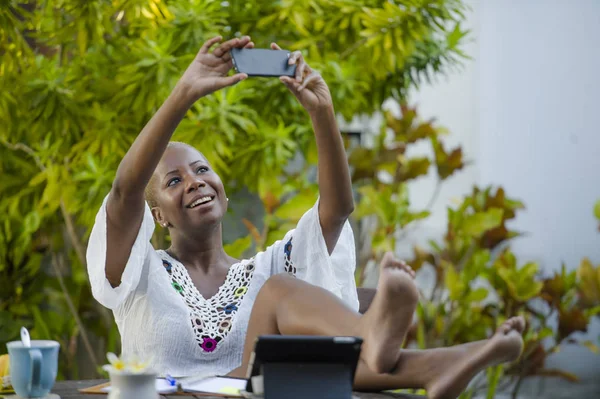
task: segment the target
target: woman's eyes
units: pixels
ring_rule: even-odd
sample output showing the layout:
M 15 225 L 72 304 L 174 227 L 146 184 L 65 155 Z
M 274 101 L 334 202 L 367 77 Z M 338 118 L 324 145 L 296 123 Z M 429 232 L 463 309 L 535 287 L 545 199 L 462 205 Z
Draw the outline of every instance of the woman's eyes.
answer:
M 171 179 L 167 182 L 167 186 L 169 187 L 172 186 L 177 183 L 181 181 L 182 180 L 178 177 L 176 177 Z M 198 168 L 197 167 L 196 173 L 203 173 L 208 171 L 209 170 L 206 166 L 202 166 Z

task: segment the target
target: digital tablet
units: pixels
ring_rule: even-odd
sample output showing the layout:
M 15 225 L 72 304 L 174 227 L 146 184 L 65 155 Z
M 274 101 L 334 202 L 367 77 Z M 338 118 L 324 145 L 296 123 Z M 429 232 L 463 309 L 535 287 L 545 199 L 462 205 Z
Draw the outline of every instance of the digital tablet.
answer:
M 291 379 L 302 374 L 307 375 L 318 373 L 324 383 L 328 374 L 332 381 L 339 378 L 348 379 L 347 383 L 351 388 L 360 354 L 363 339 L 358 337 L 301 336 L 267 335 L 258 337 L 248 367 L 246 392 L 263 395 L 263 373 L 267 370 L 280 378 Z M 305 381 L 313 384 L 317 381 Z

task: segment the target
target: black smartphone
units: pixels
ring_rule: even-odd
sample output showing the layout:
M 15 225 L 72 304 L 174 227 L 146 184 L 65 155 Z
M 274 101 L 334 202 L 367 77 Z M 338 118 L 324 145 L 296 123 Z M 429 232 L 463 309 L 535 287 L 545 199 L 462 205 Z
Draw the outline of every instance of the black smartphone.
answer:
M 288 61 L 291 53 L 285 50 L 259 49 L 245 49 L 233 48 L 231 52 L 234 67 L 238 73 L 245 73 L 249 76 L 262 77 L 272 77 L 287 76 L 291 77 L 295 76 L 296 69 L 296 65 L 288 65 Z

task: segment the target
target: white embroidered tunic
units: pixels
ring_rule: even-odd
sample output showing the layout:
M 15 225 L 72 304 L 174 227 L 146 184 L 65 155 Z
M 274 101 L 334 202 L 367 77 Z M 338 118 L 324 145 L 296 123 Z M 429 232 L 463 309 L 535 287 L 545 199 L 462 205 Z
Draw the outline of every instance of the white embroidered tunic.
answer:
M 260 288 L 271 275 L 287 272 L 315 285 L 320 286 L 334 293 L 353 309 L 358 310 L 358 301 L 354 276 L 355 266 L 355 250 L 353 233 L 348 221 L 344 226 L 333 253 L 329 255 L 319 222 L 318 203 L 303 215 L 295 229 L 288 232 L 283 238 L 255 256 L 232 265 L 223 284 L 212 298 L 206 299 L 197 290 L 184 266 L 162 250 L 155 250 L 149 242 L 156 226 L 147 204 L 142 223 L 118 287 L 113 288 L 105 277 L 106 241 L 106 210 L 107 196 L 98 212 L 87 249 L 88 272 L 94 297 L 103 305 L 112 310 L 121 336 L 123 355 L 152 359 L 152 365 L 157 372 L 176 376 L 225 374 L 241 365 L 245 337 L 252 307 Z

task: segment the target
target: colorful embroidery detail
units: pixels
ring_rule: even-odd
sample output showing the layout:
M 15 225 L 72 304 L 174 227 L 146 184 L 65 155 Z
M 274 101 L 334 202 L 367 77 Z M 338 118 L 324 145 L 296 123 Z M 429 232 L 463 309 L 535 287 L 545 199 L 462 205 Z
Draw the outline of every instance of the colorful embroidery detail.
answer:
M 296 273 L 296 269 L 291 259 L 292 243 L 292 238 L 294 237 L 291 237 L 288 242 L 284 245 L 284 260 L 285 264 L 284 268 L 285 272 L 295 275 Z
M 171 263 L 165 260 L 162 261 L 163 265 L 168 273 L 171 274 L 172 270 L 172 266 Z
M 203 337 L 203 339 L 201 345 L 200 345 L 204 351 L 208 352 L 212 352 L 216 349 L 217 345 L 217 341 L 215 339 L 208 337 Z
M 176 282 L 172 282 L 172 285 L 175 290 L 182 295 L 183 295 L 183 290 L 181 286 Z
M 233 305 L 234 304 L 229 304 L 224 308 L 224 312 L 227 314 L 231 314 L 238 309 L 237 306 Z

